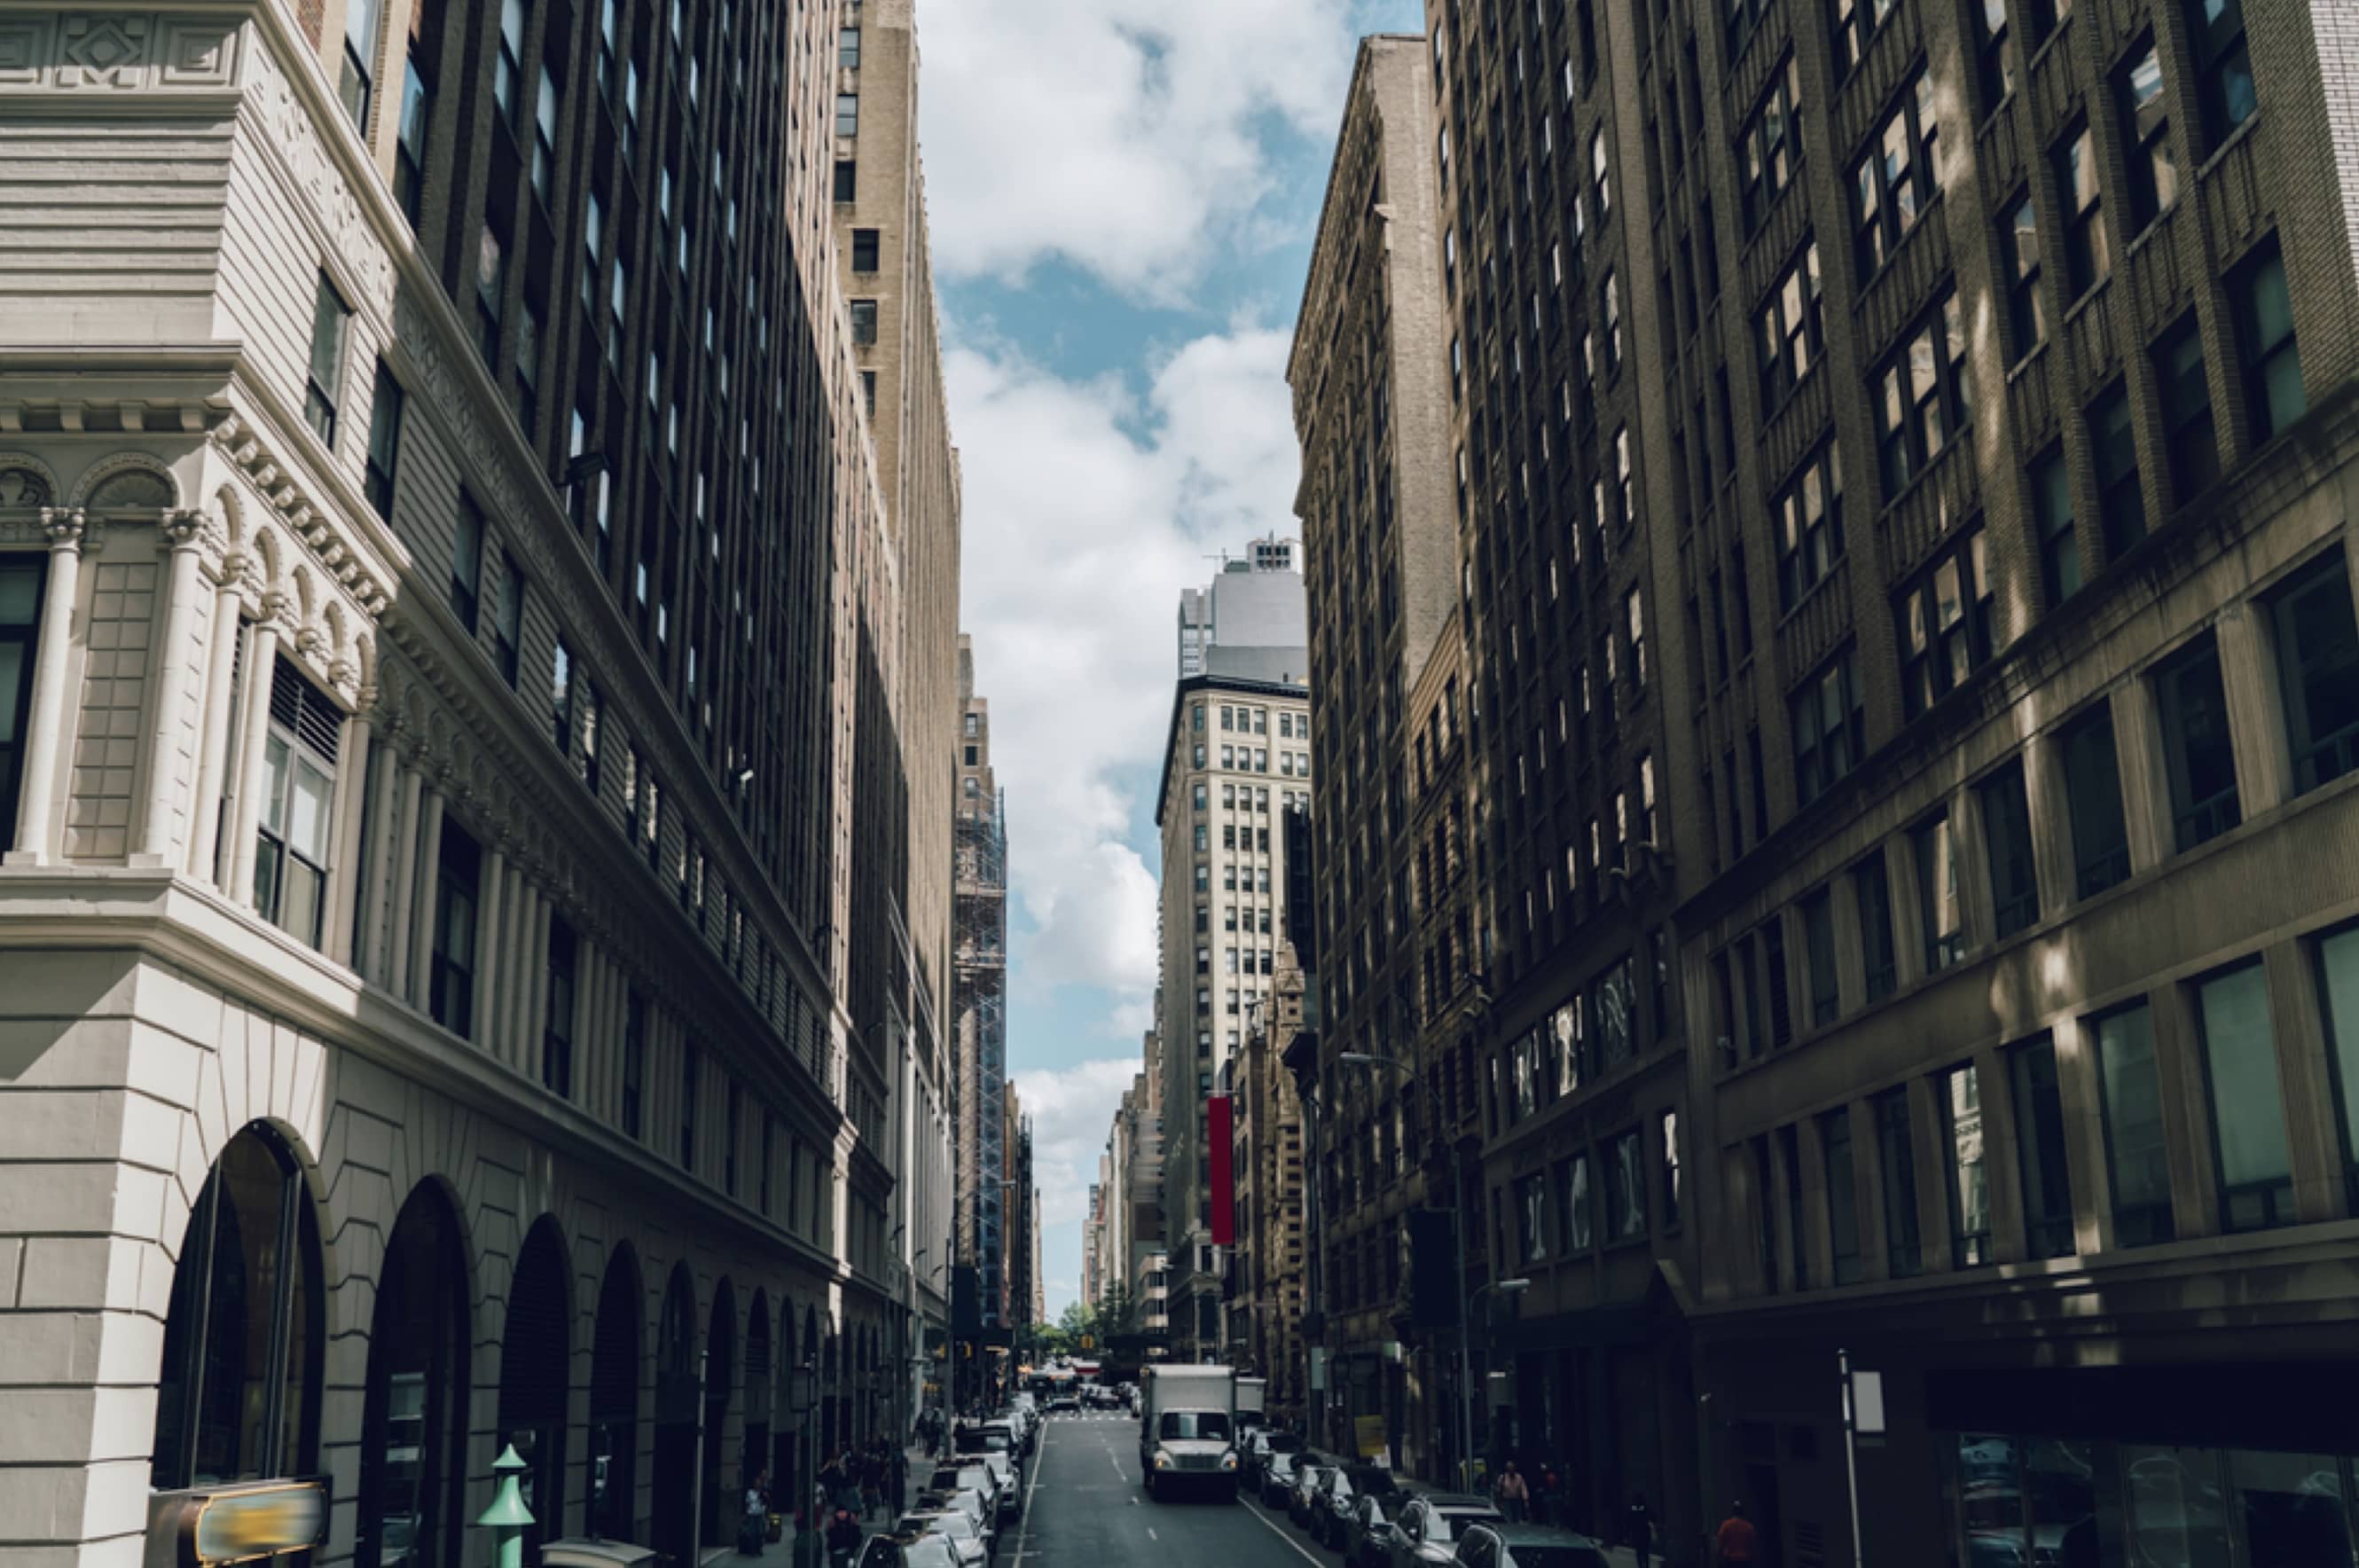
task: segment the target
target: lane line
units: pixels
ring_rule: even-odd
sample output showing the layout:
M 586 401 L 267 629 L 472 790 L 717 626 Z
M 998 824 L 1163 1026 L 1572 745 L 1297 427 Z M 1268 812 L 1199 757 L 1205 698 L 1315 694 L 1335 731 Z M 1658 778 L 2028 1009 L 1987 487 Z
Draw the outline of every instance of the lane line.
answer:
M 1040 1442 L 1036 1444 L 1036 1459 L 1027 1484 L 1022 1521 L 1017 1539 L 1016 1552 L 1009 1568 L 1020 1568 L 1028 1542 L 1029 1529 L 1032 1519 L 1032 1504 L 1041 1471 L 1045 1468 L 1048 1444 L 1044 1434 Z
M 1293 1537 L 1278 1528 L 1263 1511 L 1259 1505 L 1240 1498 L 1242 1505 L 1249 1515 L 1260 1522 L 1306 1561 L 1314 1564 L 1316 1568 L 1330 1568 L 1330 1566 L 1303 1548 Z
M 1153 1527 L 1148 1527 L 1147 1533 L 1150 1541 L 1159 1541 L 1159 1538 Z

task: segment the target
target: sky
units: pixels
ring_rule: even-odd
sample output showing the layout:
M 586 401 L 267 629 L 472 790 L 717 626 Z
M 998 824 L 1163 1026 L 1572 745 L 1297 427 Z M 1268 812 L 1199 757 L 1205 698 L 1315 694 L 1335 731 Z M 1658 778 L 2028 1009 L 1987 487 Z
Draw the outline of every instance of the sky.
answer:
M 944 336 L 949 408 L 963 475 L 962 626 L 973 636 L 977 689 L 991 703 L 994 767 L 1006 797 L 1011 888 L 1008 1067 L 1034 1129 L 1035 1177 L 1042 1193 L 1044 1305 L 1052 1321 L 1079 1292 L 1081 1221 L 1120 1095 L 1139 1071 L 1157 975 L 1155 791 L 1176 671 L 1177 597 L 1260 534 L 1299 532 L 1290 508 L 1299 466 L 1284 368 L 1358 36 L 1421 27 L 1418 0 L 919 0 L 920 136 Z

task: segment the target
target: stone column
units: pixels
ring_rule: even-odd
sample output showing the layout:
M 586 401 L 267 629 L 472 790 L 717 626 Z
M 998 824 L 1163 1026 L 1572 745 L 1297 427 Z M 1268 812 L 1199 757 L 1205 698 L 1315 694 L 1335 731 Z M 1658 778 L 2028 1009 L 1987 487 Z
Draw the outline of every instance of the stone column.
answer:
M 492 846 L 484 855 L 477 919 L 478 950 L 476 967 L 481 1024 L 476 1032 L 478 1040 L 497 1054 L 499 1048 L 496 1000 L 506 974 L 504 944 L 497 940 L 501 912 L 505 907 L 510 875 L 504 850 Z
M 397 752 L 389 739 L 377 744 L 368 764 L 375 777 L 368 791 L 364 899 L 358 920 L 356 965 L 365 977 L 383 985 L 386 977 L 386 898 L 396 832 L 401 774 Z
M 128 862 L 135 866 L 164 866 L 174 863 L 173 809 L 181 790 L 177 764 L 187 711 L 193 696 L 190 649 L 202 585 L 201 577 L 203 513 L 193 510 L 166 512 L 160 523 L 169 552 L 158 697 L 142 746 L 141 776 L 146 793 L 139 836 Z
M 337 786 L 337 815 L 329 882 L 327 956 L 350 967 L 354 962 L 357 892 L 367 885 L 362 860 L 370 752 L 375 689 L 362 690 L 355 713 L 347 721 L 340 739 Z
M 511 955 L 506 982 L 499 996 L 496 1019 L 497 1051 L 502 1059 L 522 1073 L 527 1056 L 524 1042 L 527 1007 L 525 976 L 529 971 L 525 956 L 534 913 L 540 896 L 537 887 L 518 871 L 517 886 L 500 931 L 494 934 Z
M 2112 689 L 2111 721 L 2133 874 L 2147 871 L 2176 854 L 2173 811 L 2152 688 L 2144 679 L 2125 681 Z
M 409 994 L 409 976 L 412 954 L 412 912 L 416 899 L 417 836 L 422 796 L 423 774 L 414 764 L 398 768 L 400 800 L 397 825 L 390 842 L 387 869 L 392 901 L 385 941 L 389 949 L 384 981 L 389 990 L 406 1001 Z
M 438 786 L 422 786 L 419 827 L 417 892 L 412 901 L 409 940 L 411 953 L 409 1000 L 420 1012 L 430 1012 L 432 946 L 440 868 L 440 841 L 445 808 L 445 795 Z
M 27 726 L 19 808 L 6 864 L 43 865 L 52 858 L 57 776 L 66 738 L 66 676 L 84 532 L 84 514 L 79 509 L 43 508 L 39 516 L 50 550 L 35 660 L 35 679 Z
M 524 945 L 516 959 L 523 1002 L 522 1026 L 518 1039 L 518 1069 L 537 1081 L 541 1077 L 547 996 L 546 958 L 549 933 L 554 908 L 549 899 L 537 895 L 530 908 Z
M 240 724 L 236 780 L 228 853 L 230 874 L 227 894 L 235 902 L 251 905 L 255 897 L 255 835 L 259 820 L 268 727 L 270 683 L 279 634 L 276 619 L 284 598 L 275 590 L 265 597 L 264 616 L 255 623 L 246 658 L 244 702 Z
M 2288 798 L 2289 769 L 2285 737 L 2277 717 L 2283 710 L 2279 698 L 2277 673 L 2252 604 L 2238 602 L 2222 608 L 2217 626 L 2217 647 L 2233 747 L 2241 819 L 2247 822 L 2275 808 Z
M 198 776 L 191 804 L 190 849 L 186 864 L 189 873 L 210 884 L 220 880 L 221 812 L 235 718 L 232 703 L 238 643 L 244 633 L 241 618 L 242 559 L 233 553 L 217 568 L 208 669 L 204 691 Z

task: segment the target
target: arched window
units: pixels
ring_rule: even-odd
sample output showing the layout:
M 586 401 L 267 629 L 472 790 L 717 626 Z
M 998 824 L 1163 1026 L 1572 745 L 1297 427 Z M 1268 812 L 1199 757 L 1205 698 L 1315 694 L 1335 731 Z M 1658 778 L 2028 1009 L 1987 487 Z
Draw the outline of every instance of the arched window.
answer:
M 704 1391 L 701 1467 L 703 1485 L 701 1539 L 708 1543 L 723 1540 L 723 1521 L 734 1516 L 725 1506 L 730 1488 L 723 1472 L 723 1437 L 734 1374 L 734 1290 L 726 1277 L 717 1284 L 708 1328 L 706 1365 L 703 1369 Z
M 757 1475 L 771 1465 L 770 1448 L 774 1387 L 770 1309 L 766 1291 L 757 1290 L 751 1302 L 745 1337 L 743 1451 L 739 1487 L 750 1487 Z
M 620 1541 L 636 1540 L 636 1424 L 640 1379 L 641 1282 L 634 1251 L 626 1243 L 617 1247 L 607 1267 L 600 1292 L 592 1374 L 589 1496 L 584 1521 L 587 1533 Z
M 695 1528 L 694 1475 L 698 1457 L 698 1398 L 694 1288 L 687 1264 L 676 1264 L 668 1284 L 658 1332 L 650 1544 L 679 1564 L 690 1561 Z
M 372 1316 L 362 1431 L 356 1563 L 362 1568 L 449 1568 L 460 1562 L 465 1427 L 469 1376 L 467 1261 L 455 1214 L 439 1185 L 421 1183 L 400 1209 L 386 1249 Z
M 545 1216 L 533 1226 L 519 1255 L 507 1300 L 503 1334 L 498 1417 L 499 1443 L 511 1447 L 531 1466 L 524 1479 L 525 1500 L 536 1521 L 524 1534 L 524 1561 L 538 1568 L 542 1541 L 563 1537 L 567 1423 L 572 1334 L 565 1244 L 555 1218 Z
M 223 1150 L 191 1212 L 174 1276 L 164 1337 L 150 1482 L 158 1490 L 306 1475 L 317 1467 L 321 1377 L 321 1260 L 317 1222 L 296 1155 L 272 1128 L 258 1122 L 241 1131 Z

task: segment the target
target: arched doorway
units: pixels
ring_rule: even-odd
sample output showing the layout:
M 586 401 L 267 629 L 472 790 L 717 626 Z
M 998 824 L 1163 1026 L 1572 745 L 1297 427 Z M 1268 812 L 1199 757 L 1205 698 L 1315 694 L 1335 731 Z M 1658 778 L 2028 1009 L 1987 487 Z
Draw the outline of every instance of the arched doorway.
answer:
M 702 1521 L 701 1541 L 708 1548 L 734 1540 L 734 1530 L 724 1531 L 723 1521 L 734 1516 L 723 1505 L 730 1488 L 723 1472 L 725 1426 L 734 1378 L 734 1290 L 725 1277 L 716 1286 L 706 1339 L 707 1359 L 702 1370 L 701 1483 Z
M 158 1490 L 311 1474 L 317 1469 L 323 1344 L 321 1258 L 316 1216 L 295 1151 L 272 1127 L 257 1121 L 231 1138 L 206 1181 L 188 1222 L 173 1279 L 163 1344 L 151 1468 L 151 1486 Z
M 691 1563 L 695 1518 L 695 1478 L 698 1414 L 694 1288 L 687 1264 L 676 1264 L 667 1287 L 658 1330 L 650 1545 L 679 1564 Z
M 739 1486 L 752 1486 L 758 1474 L 769 1466 L 775 1380 L 773 1370 L 769 1306 L 766 1292 L 757 1289 L 750 1305 L 745 1339 L 744 1434 Z M 773 1475 L 773 1496 L 784 1496 L 784 1489 L 776 1485 L 779 1477 Z
M 537 1522 L 524 1535 L 525 1562 L 538 1568 L 542 1541 L 563 1537 L 566 1440 L 571 1371 L 571 1320 L 566 1246 L 554 1216 L 545 1216 L 533 1226 L 518 1257 L 509 1292 L 503 1333 L 497 1425 L 499 1444 L 512 1448 L 530 1465 L 523 1483 L 527 1505 Z
M 801 1415 L 794 1407 L 792 1369 L 799 1364 L 799 1344 L 807 1345 L 808 1339 L 799 1339 L 796 1311 L 790 1298 L 785 1302 L 780 1317 L 777 1385 L 778 1388 L 772 1462 L 775 1494 L 786 1499 L 788 1510 L 805 1506 L 809 1499 L 803 1495 L 798 1443 Z
M 378 1279 L 371 1327 L 362 1429 L 356 1563 L 399 1563 L 405 1568 L 449 1568 L 460 1561 L 469 1365 L 468 1265 L 455 1214 L 440 1184 L 429 1180 L 415 1188 L 396 1219 Z
M 626 1541 L 636 1540 L 636 1426 L 640 1381 L 640 1331 L 644 1300 L 636 1254 L 627 1242 L 618 1245 L 610 1258 L 602 1282 L 594 1335 L 590 1408 L 590 1476 L 584 1520 L 587 1534 Z

